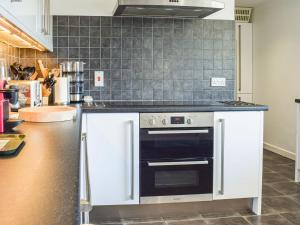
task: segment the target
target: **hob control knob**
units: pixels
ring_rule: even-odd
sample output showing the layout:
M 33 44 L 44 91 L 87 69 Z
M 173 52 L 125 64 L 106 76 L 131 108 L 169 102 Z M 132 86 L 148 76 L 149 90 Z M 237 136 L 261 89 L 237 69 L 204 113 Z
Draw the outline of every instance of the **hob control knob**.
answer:
M 191 125 L 192 124 L 192 120 L 191 119 L 187 119 L 186 123 L 187 121 L 187 124 Z
M 156 121 L 155 123 L 155 119 L 150 119 L 149 122 L 149 124 L 153 126 L 154 124 L 155 126 Z
M 163 119 L 162 122 L 163 125 L 166 125 L 167 123 L 166 119 Z

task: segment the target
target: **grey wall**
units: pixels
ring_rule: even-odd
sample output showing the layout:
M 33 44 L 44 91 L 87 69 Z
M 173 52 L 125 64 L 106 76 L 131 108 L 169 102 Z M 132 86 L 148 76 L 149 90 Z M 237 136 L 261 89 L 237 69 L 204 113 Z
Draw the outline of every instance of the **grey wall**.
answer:
M 85 81 L 86 94 L 92 95 L 97 100 L 189 100 L 198 100 L 202 101 L 209 100 L 232 100 L 234 96 L 235 50 L 234 33 L 235 28 L 234 21 L 217 21 L 194 19 L 125 18 L 109 17 L 93 17 L 55 16 L 53 29 L 54 35 L 54 53 L 50 57 L 59 62 L 66 60 L 81 60 L 86 62 Z M 94 87 L 94 70 L 105 70 L 105 87 Z M 227 87 L 210 87 L 210 78 L 214 76 L 227 78 Z

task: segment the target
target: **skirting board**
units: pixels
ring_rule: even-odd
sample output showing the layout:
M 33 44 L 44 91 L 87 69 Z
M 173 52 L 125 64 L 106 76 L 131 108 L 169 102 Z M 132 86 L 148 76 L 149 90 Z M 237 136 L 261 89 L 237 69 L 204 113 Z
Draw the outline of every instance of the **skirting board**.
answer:
M 278 154 L 284 157 L 294 160 L 296 159 L 296 154 L 289 151 L 280 147 L 264 142 L 264 149 Z

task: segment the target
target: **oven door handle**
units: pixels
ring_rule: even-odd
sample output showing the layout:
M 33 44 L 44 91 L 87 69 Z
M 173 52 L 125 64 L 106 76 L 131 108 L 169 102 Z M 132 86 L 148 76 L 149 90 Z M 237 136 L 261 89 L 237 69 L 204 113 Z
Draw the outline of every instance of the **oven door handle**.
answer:
M 149 167 L 153 167 L 170 166 L 180 166 L 197 165 L 207 165 L 210 163 L 206 160 L 204 161 L 189 161 L 173 162 L 147 162 Z
M 163 134 L 208 134 L 209 132 L 209 130 L 207 129 L 203 130 L 162 130 L 152 131 L 148 131 L 149 136 L 150 135 Z

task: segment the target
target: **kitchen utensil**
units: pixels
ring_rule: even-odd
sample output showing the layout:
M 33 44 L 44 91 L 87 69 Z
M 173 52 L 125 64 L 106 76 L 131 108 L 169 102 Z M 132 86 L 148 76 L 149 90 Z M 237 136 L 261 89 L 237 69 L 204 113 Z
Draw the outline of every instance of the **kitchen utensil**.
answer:
M 23 68 L 20 64 L 15 62 L 14 64 L 10 66 L 11 71 L 13 76 L 12 79 L 15 80 L 30 80 L 33 75 L 35 74 L 36 70 L 36 68 L 34 67 L 27 67 Z
M 8 77 L 7 70 L 6 60 L 4 59 L 0 59 L 0 80 L 7 80 Z
M 21 134 L 0 134 L 0 156 L 8 156 L 17 154 L 22 148 L 23 147 L 25 143 L 24 142 L 26 136 Z
M 56 76 L 53 74 L 51 74 L 47 76 L 44 80 L 43 85 L 45 85 L 47 89 L 51 88 L 55 85 L 56 81 L 54 78 Z
M 45 68 L 42 62 L 42 60 L 38 60 L 38 63 L 42 74 L 45 79 L 48 75 L 49 71 L 47 68 Z
M 33 73 L 30 77 L 30 80 L 36 80 L 38 76 L 38 73 L 37 72 Z
M 72 120 L 76 114 L 76 108 L 67 106 L 44 106 L 40 107 L 36 107 L 32 108 L 33 107 L 24 108 L 19 110 L 19 118 L 25 121 L 32 122 L 56 122 Z

